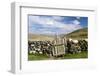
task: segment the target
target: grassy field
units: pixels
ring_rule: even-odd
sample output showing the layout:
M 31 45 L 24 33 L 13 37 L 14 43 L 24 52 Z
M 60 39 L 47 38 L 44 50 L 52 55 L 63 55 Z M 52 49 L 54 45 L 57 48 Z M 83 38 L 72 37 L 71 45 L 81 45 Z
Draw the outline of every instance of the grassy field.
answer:
M 30 54 L 29 56 L 28 54 L 28 59 L 29 61 L 34 60 L 47 60 L 49 57 L 45 55 L 39 54 Z
M 84 51 L 85 52 L 82 52 L 78 54 L 79 53 L 75 54 L 66 54 L 64 57 L 64 59 L 71 59 L 84 58 L 88 58 L 88 52 Z
M 33 54 L 29 55 L 28 54 L 28 59 L 29 61 L 36 60 L 52 60 L 65 59 L 77 59 L 84 58 L 88 58 L 88 54 L 86 51 L 82 52 L 78 54 L 67 54 L 63 56 L 65 57 L 60 57 L 54 58 L 56 57 L 50 58 L 48 56 L 44 55 L 37 54 L 31 55 Z

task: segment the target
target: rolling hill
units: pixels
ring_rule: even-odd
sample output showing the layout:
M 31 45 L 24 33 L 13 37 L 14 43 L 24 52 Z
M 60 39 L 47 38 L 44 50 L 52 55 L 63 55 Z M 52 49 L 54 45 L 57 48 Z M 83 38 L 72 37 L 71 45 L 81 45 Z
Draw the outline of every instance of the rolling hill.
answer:
M 80 39 L 81 38 L 88 38 L 88 28 L 84 28 L 82 29 L 76 30 L 68 34 L 63 35 L 63 37 L 70 38 Z
M 66 38 L 64 37 L 68 38 L 77 39 L 81 39 L 88 38 L 88 28 L 84 28 L 82 29 L 76 30 L 70 33 L 66 34 L 59 35 L 60 38 Z M 29 33 L 28 36 L 28 40 L 33 41 L 50 41 L 54 40 L 55 36 L 51 35 L 37 34 L 33 34 Z

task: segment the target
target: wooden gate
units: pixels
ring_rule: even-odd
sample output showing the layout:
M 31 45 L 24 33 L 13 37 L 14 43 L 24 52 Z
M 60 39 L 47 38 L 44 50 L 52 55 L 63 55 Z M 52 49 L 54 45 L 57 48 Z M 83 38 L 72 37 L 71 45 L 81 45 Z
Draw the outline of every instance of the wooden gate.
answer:
M 55 36 L 55 40 L 53 42 L 53 49 L 52 50 L 53 56 L 58 56 L 65 55 L 65 44 L 64 46 L 65 40 L 59 37 Z
M 54 45 L 53 47 L 52 54 L 53 52 L 53 56 L 60 56 L 65 54 L 65 46 L 62 44 L 57 44 L 59 45 Z

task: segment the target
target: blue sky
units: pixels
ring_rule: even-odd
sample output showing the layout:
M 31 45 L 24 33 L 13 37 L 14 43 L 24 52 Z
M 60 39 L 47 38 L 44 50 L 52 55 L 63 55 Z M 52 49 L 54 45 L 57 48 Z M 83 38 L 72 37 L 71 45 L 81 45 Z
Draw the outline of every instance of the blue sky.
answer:
M 80 29 L 84 28 L 88 26 L 88 17 L 84 17 L 74 16 L 53 16 L 39 15 L 28 15 L 28 28 L 29 26 L 28 30 L 29 28 L 29 33 L 38 34 L 48 34 L 46 35 L 51 34 L 66 34 L 74 31 Z

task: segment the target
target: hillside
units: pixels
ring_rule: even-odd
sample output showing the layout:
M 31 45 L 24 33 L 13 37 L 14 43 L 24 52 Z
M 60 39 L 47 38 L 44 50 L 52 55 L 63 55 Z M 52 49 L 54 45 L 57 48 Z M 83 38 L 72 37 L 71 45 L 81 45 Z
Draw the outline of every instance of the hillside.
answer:
M 84 38 L 88 38 L 88 28 L 85 28 L 77 30 L 65 35 L 63 35 L 63 37 L 70 38 L 78 38 L 76 39 Z
M 79 39 L 88 38 L 88 28 L 84 28 L 82 29 L 76 30 L 68 34 L 66 34 L 60 35 L 61 38 L 65 38 L 64 37 L 68 38 Z M 54 40 L 54 36 L 50 35 L 36 34 L 28 34 L 28 40 L 33 41 L 49 41 L 47 40 L 51 41 Z

